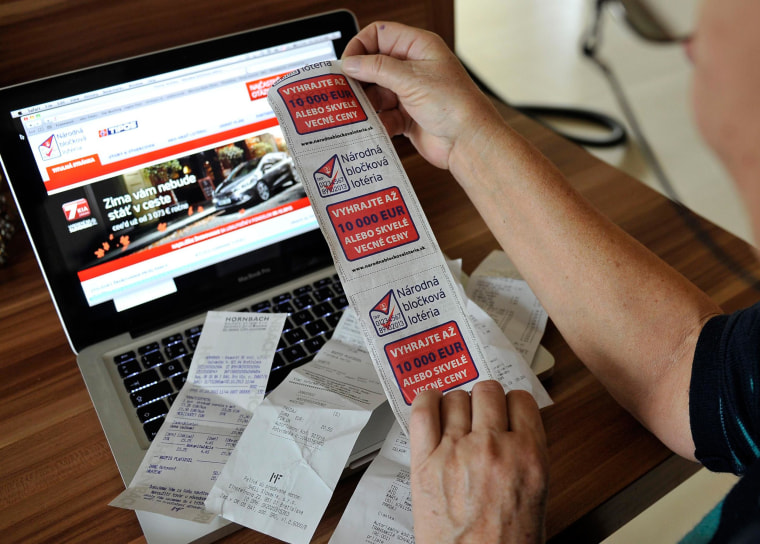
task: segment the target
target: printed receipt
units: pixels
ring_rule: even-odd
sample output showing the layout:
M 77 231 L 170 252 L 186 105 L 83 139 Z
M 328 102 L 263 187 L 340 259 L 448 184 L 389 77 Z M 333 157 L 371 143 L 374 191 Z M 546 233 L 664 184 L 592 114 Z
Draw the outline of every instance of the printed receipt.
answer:
M 230 520 L 291 543 L 307 543 L 311 538 L 330 500 L 356 440 L 375 408 L 385 401 L 385 395 L 357 328 L 357 320 L 352 311 L 346 310 L 332 338 L 322 347 L 313 361 L 295 369 L 258 407 L 206 501 L 206 508 Z
M 398 424 L 394 424 L 379 453 L 364 473 L 345 511 L 329 542 L 331 544 L 411 544 L 415 542 L 413 527 L 410 472 L 410 452 L 408 439 Z
M 352 308 L 356 311 L 369 353 L 391 406 L 404 432 L 408 432 L 408 420 L 412 399 L 422 390 L 435 388 L 445 392 L 457 388 L 470 390 L 478 379 L 500 379 L 503 384 L 531 374 L 528 364 L 516 353 L 507 361 L 495 361 L 487 356 L 470 319 L 463 298 L 451 274 L 389 138 L 360 86 L 340 72 L 339 63 L 327 61 L 304 67 L 285 76 L 270 89 L 268 97 L 292 153 Z M 542 389 L 538 380 L 527 384 Z
M 128 488 L 109 504 L 118 507 L 152 512 L 203 523 L 211 522 L 216 515 L 205 510 L 204 501 L 247 425 L 255 408 L 263 399 L 275 351 L 287 314 L 209 312 L 190 367 L 187 382 L 181 390 Z
M 546 326 L 548 315 L 535 295 L 504 252 L 500 250 L 495 250 L 479 264 L 467 283 L 467 295 L 492 317 L 526 361 L 532 361 Z

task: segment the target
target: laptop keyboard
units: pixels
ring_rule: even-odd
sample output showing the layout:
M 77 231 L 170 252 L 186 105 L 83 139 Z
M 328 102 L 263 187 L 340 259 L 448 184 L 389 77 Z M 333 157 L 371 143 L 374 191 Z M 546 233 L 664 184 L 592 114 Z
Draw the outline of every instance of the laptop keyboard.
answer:
M 185 383 L 192 357 L 202 330 L 202 324 L 117 355 L 113 359 L 148 439 L 153 440 L 179 391 Z M 239 311 L 289 313 L 272 365 L 273 376 L 278 375 L 276 382 L 271 377 L 267 388 L 274 388 L 289 370 L 312 360 L 320 348 L 331 336 L 348 302 L 336 273 L 335 274 L 255 304 Z

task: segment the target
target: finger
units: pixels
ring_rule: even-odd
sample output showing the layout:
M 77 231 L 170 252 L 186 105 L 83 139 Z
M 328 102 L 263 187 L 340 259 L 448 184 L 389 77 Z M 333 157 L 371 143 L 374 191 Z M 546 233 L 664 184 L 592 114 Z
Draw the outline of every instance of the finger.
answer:
M 426 460 L 439 444 L 441 439 L 441 417 L 440 413 L 441 393 L 436 390 L 426 390 L 418 394 L 413 401 L 410 416 L 410 432 L 411 466 L 416 467 Z
M 342 57 L 341 65 L 344 73 L 361 81 L 376 83 L 399 94 L 401 89 L 409 88 L 417 78 L 412 61 L 424 61 L 437 60 L 448 56 L 455 58 L 443 40 L 434 33 L 413 28 L 399 23 L 385 22 L 378 22 L 365 27 L 347 46 Z
M 509 422 L 509 430 L 516 432 L 525 432 L 533 434 L 538 443 L 543 446 L 546 446 L 546 436 L 538 407 L 534 399 L 530 393 L 520 390 L 509 391 L 506 398 L 507 404 L 507 411 Z
M 507 404 L 505 392 L 503 386 L 497 381 L 489 380 L 476 383 L 473 388 L 471 396 L 472 400 L 472 432 L 493 430 L 500 431 L 504 431 L 508 430 L 508 423 Z
M 466 391 L 460 390 L 456 390 L 450 392 L 443 396 L 441 403 L 441 413 L 442 431 L 443 435 L 453 439 L 458 440 L 471 431 L 471 417 L 470 396 Z
M 373 53 L 378 51 L 377 37 L 378 23 L 372 23 L 359 31 L 349 42 L 343 52 L 342 59 L 350 56 L 359 55 L 365 55 L 372 52 Z
M 398 98 L 396 94 L 385 88 L 374 85 L 369 85 L 364 89 L 375 111 L 385 111 L 397 108 L 398 106 Z
M 341 69 L 347 75 L 360 81 L 373 83 L 387 88 L 396 93 L 401 89 L 408 87 L 410 82 L 415 76 L 413 69 L 407 61 L 379 54 L 369 54 L 346 57 L 341 62 Z
M 420 54 L 425 49 L 419 47 L 419 40 L 429 41 L 438 39 L 436 35 L 430 32 L 408 26 L 400 23 L 384 21 L 378 21 L 370 24 L 360 30 L 358 34 L 351 39 L 345 48 L 342 58 L 358 55 L 374 54 L 378 53 L 395 56 L 399 58 L 406 58 L 410 55 Z
M 378 116 L 385 127 L 387 132 L 391 137 L 405 133 L 406 125 L 405 119 L 400 110 L 395 109 L 393 110 L 383 111 L 378 113 Z

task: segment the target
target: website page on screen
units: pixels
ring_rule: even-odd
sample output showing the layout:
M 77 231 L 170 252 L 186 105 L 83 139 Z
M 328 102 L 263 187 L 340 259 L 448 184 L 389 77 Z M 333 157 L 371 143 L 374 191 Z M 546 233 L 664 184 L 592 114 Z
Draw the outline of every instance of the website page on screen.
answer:
M 89 306 L 112 301 L 119 312 L 177 291 L 175 280 L 180 276 L 317 228 L 317 223 L 275 117 L 266 100 L 267 90 L 278 77 L 307 63 L 337 58 L 331 41 L 338 36 L 330 34 L 82 94 L 12 112 L 23 126 L 47 193 L 46 210 L 65 261 L 65 267 L 77 276 Z

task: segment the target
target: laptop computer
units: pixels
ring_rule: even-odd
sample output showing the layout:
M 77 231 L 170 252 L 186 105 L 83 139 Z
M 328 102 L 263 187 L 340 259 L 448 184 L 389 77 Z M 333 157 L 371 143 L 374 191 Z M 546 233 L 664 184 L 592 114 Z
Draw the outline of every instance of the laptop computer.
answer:
M 309 361 L 331 333 L 347 303 L 329 253 L 266 96 L 267 89 L 281 75 L 307 63 L 338 58 L 358 27 L 351 12 L 336 11 L 0 89 L 0 159 L 57 311 L 125 483 L 129 483 L 169 407 L 183 383 L 207 310 L 274 311 L 290 313 L 273 366 L 268 388 L 274 388 L 293 367 Z M 238 527 L 219 518 L 209 526 L 143 512 L 137 514 L 148 542 L 210 541 Z M 358 467 L 378 450 L 393 420 L 389 408 L 378 410 L 355 446 L 347 467 Z

